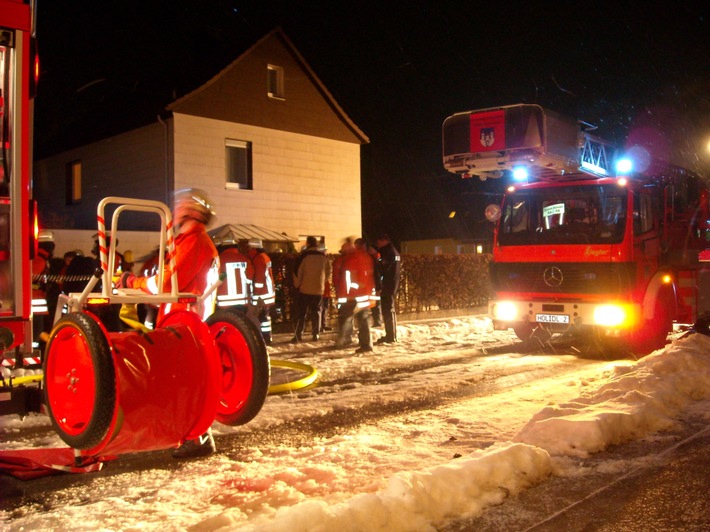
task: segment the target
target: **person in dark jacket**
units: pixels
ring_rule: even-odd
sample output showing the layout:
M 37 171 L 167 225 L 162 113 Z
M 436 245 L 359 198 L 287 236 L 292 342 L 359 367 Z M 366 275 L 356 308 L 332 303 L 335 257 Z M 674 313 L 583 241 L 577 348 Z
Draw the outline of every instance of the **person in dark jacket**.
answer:
M 401 271 L 401 259 L 400 254 L 393 244 L 387 234 L 381 234 L 376 241 L 380 258 L 378 268 L 381 281 L 381 289 L 380 293 L 382 314 L 385 328 L 385 336 L 377 340 L 378 344 L 387 344 L 396 342 L 397 340 L 395 301 L 399 287 Z
M 93 257 L 79 255 L 75 256 L 67 266 L 62 291 L 66 294 L 83 292 L 92 276 L 100 269 L 101 265 L 98 235 L 96 233 L 93 247 L 91 252 Z M 120 319 L 121 304 L 112 304 L 110 305 L 87 305 L 87 309 L 94 313 L 109 331 L 119 332 L 124 328 Z M 122 255 L 116 251 L 115 265 L 120 265 L 123 259 Z M 100 292 L 102 288 L 102 280 L 100 279 L 94 287 L 93 292 Z M 110 250 L 111 237 L 106 237 L 106 248 Z M 118 239 L 115 244 L 118 245 Z

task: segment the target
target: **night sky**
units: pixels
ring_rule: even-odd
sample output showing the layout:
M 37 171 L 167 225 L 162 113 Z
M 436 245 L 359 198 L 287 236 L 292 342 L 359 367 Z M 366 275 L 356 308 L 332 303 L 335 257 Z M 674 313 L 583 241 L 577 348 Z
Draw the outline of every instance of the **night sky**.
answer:
M 529 2 L 373 1 L 347 2 L 203 0 L 134 1 L 40 0 L 38 18 L 38 38 L 42 68 L 36 108 L 36 150 L 39 157 L 150 122 L 167 103 L 204 83 L 277 25 L 283 29 L 338 102 L 372 142 L 362 149 L 363 193 L 363 224 L 366 237 L 387 230 L 396 241 L 451 236 L 459 238 L 485 234 L 490 229 L 483 220 L 483 207 L 499 193 L 501 182 L 461 179 L 444 171 L 441 162 L 441 124 L 446 117 L 460 111 L 518 103 L 534 103 L 599 126 L 597 134 L 623 146 L 629 138 L 653 144 L 656 154 L 710 175 L 710 44 L 707 7 L 700 2 Z M 447 217 L 451 209 L 458 212 L 453 221 Z

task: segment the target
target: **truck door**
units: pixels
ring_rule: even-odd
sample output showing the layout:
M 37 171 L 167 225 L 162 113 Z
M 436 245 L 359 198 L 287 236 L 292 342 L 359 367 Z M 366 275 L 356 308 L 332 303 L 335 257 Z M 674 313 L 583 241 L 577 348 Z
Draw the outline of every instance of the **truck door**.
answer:
M 646 189 L 634 192 L 633 199 L 633 222 L 634 244 L 634 256 L 636 257 L 639 286 L 644 288 L 658 269 L 661 250 L 661 245 L 659 233 L 659 228 L 652 194 Z

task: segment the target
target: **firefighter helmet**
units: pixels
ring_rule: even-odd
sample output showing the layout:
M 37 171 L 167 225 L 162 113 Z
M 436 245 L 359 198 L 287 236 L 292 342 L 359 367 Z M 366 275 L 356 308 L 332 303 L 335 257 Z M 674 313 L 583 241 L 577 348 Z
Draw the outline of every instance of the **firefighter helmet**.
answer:
M 175 200 L 174 204 L 176 212 L 180 208 L 187 209 L 198 216 L 190 215 L 192 218 L 196 219 L 207 226 L 215 213 L 214 209 L 205 192 L 199 189 L 193 188 L 188 188 L 175 191 Z M 181 219 L 176 221 L 180 223 Z
M 39 241 L 37 242 L 54 242 L 54 234 L 51 230 L 43 229 L 39 231 L 37 240 Z
M 50 254 L 54 251 L 55 247 L 54 237 L 54 233 L 49 230 L 43 229 L 38 232 L 37 239 L 38 249 L 41 249 Z

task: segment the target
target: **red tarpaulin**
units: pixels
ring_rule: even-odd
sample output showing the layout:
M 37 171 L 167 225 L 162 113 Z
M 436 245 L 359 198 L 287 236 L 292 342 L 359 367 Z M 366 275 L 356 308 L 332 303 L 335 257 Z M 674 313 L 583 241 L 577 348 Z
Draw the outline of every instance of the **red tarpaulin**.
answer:
M 60 473 L 86 473 L 100 470 L 106 458 L 83 458 L 83 465 L 79 466 L 75 464 L 74 449 L 68 448 L 43 448 L 12 450 L 0 451 L 0 473 L 10 475 L 23 480 L 27 480 Z

